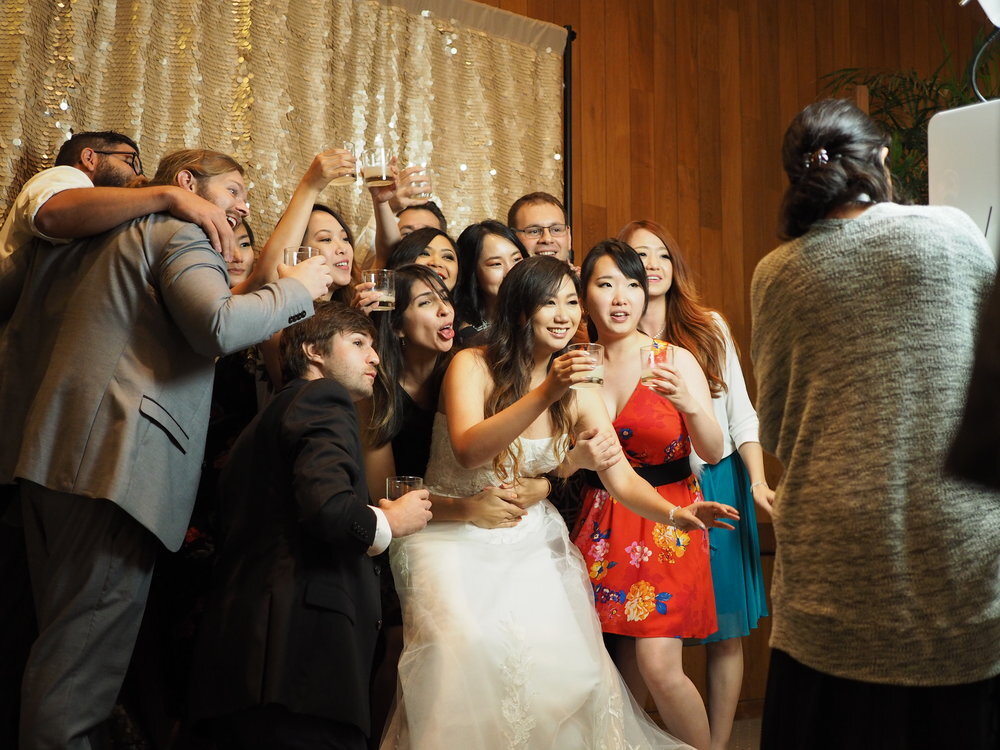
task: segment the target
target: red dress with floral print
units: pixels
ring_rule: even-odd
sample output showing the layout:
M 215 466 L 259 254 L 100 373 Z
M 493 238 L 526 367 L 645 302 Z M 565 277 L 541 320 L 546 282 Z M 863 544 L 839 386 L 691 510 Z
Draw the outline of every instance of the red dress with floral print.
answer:
M 640 517 L 610 496 L 606 490 L 589 487 L 584 494 L 582 514 L 573 538 L 585 558 L 598 612 L 604 632 L 636 637 L 704 637 L 717 630 L 707 534 L 701 530 L 686 532 Z M 634 466 L 663 464 L 690 454 L 690 441 L 682 417 L 668 400 L 639 384 L 613 424 L 630 463 Z M 657 487 L 659 494 L 675 505 L 685 506 L 703 499 L 696 477 Z

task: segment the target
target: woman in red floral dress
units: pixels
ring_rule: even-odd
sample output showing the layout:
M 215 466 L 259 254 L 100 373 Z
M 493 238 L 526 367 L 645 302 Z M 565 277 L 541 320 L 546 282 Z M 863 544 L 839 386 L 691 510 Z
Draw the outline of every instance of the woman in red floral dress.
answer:
M 652 694 L 658 710 L 669 731 L 694 747 L 707 748 L 710 740 L 706 709 L 693 683 L 684 675 L 681 665 L 682 638 L 707 636 L 717 629 L 707 536 L 702 530 L 685 531 L 639 517 L 609 495 L 595 475 L 590 476 L 574 541 L 585 557 L 603 632 L 629 637 L 618 650 L 619 667 L 628 682 L 637 669 Z M 637 327 L 648 297 L 645 269 L 639 256 L 623 242 L 605 241 L 590 251 L 581 274 L 592 337 L 605 346 L 605 381 L 602 393 L 628 461 L 668 501 L 682 508 L 704 499 L 688 462 L 692 440 L 700 456 L 717 460 L 722 450 L 722 435 L 711 406 L 711 396 L 704 375 L 689 351 L 674 346 L 674 364 L 654 371 L 657 377 L 645 384 L 640 383 L 640 347 L 669 345 L 644 335 Z

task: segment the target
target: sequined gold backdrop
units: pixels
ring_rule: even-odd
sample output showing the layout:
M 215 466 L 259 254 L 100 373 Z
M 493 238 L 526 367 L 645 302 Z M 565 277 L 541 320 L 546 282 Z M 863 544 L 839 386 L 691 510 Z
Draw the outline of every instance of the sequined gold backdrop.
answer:
M 562 45 L 539 46 L 512 40 L 461 19 L 461 0 L 430 0 L 404 8 L 369 0 L 0 0 L 0 214 L 5 212 L 24 179 L 51 162 L 70 130 L 118 130 L 138 140 L 149 175 L 162 155 L 179 147 L 207 147 L 230 153 L 248 167 L 253 224 L 266 236 L 315 152 L 346 139 L 360 146 L 382 133 L 404 164 L 426 162 L 434 173 L 435 196 L 447 214 L 453 233 L 474 220 L 505 217 L 509 204 L 521 194 L 538 189 L 562 195 Z M 371 216 L 370 200 L 359 188 L 328 188 L 323 199 L 341 209 L 356 230 Z M 465 4 L 503 24 L 539 24 L 472 3 Z

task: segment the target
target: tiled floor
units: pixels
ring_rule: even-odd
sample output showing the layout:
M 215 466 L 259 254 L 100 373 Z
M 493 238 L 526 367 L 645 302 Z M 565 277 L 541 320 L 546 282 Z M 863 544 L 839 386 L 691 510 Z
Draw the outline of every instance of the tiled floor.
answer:
M 754 718 L 735 721 L 733 733 L 729 747 L 729 750 L 758 750 L 761 726 L 761 722 L 760 718 Z

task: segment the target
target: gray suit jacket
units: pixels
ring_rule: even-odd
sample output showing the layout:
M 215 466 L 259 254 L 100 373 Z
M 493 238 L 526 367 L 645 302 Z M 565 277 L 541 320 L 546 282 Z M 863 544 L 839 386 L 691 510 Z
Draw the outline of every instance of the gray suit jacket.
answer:
M 201 229 L 161 213 L 130 221 L 96 238 L 55 248 L 39 241 L 31 249 L 27 278 L 0 346 L 0 422 L 6 434 L 0 444 L 0 484 L 23 478 L 58 491 L 114 501 L 174 551 L 180 546 L 193 508 L 203 456 L 216 357 L 250 346 L 313 312 L 311 296 L 300 282 L 286 278 L 247 295 L 231 296 L 224 261 L 214 252 Z

